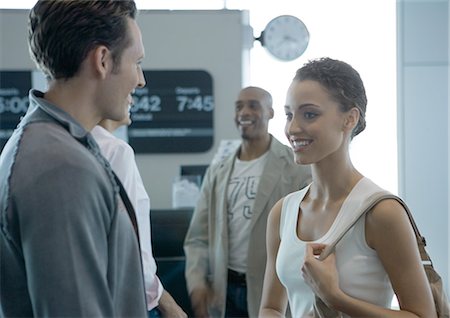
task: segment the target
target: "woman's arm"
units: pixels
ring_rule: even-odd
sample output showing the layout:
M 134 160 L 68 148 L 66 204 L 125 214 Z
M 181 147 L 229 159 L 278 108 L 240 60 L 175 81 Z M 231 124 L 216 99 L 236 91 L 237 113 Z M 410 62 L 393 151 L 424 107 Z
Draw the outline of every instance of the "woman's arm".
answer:
M 285 289 L 279 280 L 276 271 L 276 259 L 280 243 L 280 232 L 279 234 L 281 210 L 283 199 L 281 199 L 273 207 L 268 217 L 266 236 L 267 259 L 262 297 L 259 315 L 259 317 L 284 317 L 288 301 Z
M 400 307 L 402 311 L 407 311 L 421 317 L 436 317 L 436 312 L 431 291 L 421 260 L 417 245 L 416 237 L 406 212 L 399 202 L 395 200 L 383 200 L 366 216 L 366 240 L 369 246 L 375 249 L 389 276 L 394 291 L 398 298 Z
M 367 214 L 366 221 L 366 240 L 369 246 L 376 251 L 388 275 L 395 293 L 399 299 L 400 311 L 383 308 L 349 296 L 339 289 L 336 279 L 330 279 L 330 275 L 335 278 L 337 274 L 334 261 L 334 253 L 321 262 L 313 254 L 313 247 L 309 247 L 305 258 L 304 273 L 306 281 L 313 282 L 310 286 L 330 307 L 354 317 L 437 317 L 430 288 L 420 258 L 414 233 L 407 215 L 402 206 L 396 200 L 382 200 L 372 211 Z

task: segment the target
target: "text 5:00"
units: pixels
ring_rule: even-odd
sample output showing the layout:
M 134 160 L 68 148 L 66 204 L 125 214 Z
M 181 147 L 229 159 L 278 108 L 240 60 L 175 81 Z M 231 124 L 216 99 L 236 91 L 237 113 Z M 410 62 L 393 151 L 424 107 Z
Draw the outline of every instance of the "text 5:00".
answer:
M 10 112 L 14 114 L 26 113 L 29 103 L 28 97 L 26 96 L 24 97 L 14 96 L 12 97 L 0 97 L 0 114 L 6 112 Z

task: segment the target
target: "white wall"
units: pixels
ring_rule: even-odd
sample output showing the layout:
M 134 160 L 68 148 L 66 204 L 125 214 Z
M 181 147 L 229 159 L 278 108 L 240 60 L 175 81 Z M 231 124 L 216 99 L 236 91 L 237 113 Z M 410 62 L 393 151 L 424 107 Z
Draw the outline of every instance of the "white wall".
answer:
M 419 1 L 398 0 L 398 90 L 399 184 L 400 194 L 409 205 L 422 233 L 427 239 L 429 253 L 448 290 L 450 285 L 449 268 L 449 138 L 448 130 L 449 116 L 449 0 Z
M 267 88 L 272 94 L 274 103 L 275 117 L 269 122 L 269 131 L 282 142 L 288 143 L 284 130 L 286 119 L 283 106 L 285 102 L 287 89 L 297 69 L 310 59 L 326 56 L 342 60 L 352 65 L 360 74 L 364 83 L 368 100 L 366 116 L 367 126 L 365 130 L 351 141 L 350 154 L 355 167 L 363 174 L 382 187 L 394 193 L 398 193 L 397 168 L 397 146 L 396 107 L 397 103 L 396 88 L 396 0 L 327 0 L 299 1 L 279 0 L 280 2 L 269 1 L 263 5 L 255 1 L 249 7 L 250 19 L 255 35 L 259 35 L 271 18 L 277 15 L 294 14 L 304 22 L 310 33 L 310 42 L 302 57 L 290 62 L 282 62 L 272 58 L 257 41 L 251 52 L 251 84 Z
M 28 10 L 0 10 L 0 70 L 30 70 L 35 69 L 34 64 L 30 58 L 27 43 L 27 26 Z

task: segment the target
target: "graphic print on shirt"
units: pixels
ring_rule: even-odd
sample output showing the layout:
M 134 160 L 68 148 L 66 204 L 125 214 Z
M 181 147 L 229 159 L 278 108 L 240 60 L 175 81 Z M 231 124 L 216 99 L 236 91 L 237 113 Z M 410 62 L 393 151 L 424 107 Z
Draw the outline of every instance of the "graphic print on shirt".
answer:
M 252 176 L 239 176 L 230 179 L 229 188 L 231 191 L 229 195 L 230 199 L 228 207 L 228 218 L 230 222 L 232 220 L 236 213 L 240 213 L 236 217 L 240 216 L 246 218 L 244 219 L 250 220 L 253 213 L 253 204 L 256 197 L 257 189 L 260 177 Z

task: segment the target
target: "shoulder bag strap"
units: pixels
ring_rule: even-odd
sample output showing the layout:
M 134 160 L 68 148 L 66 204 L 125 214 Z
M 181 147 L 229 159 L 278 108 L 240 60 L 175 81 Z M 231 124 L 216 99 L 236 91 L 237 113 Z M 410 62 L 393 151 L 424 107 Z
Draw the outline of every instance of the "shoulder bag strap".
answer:
M 362 216 L 373 208 L 377 204 L 381 201 L 387 199 L 393 199 L 398 201 L 404 208 L 407 213 L 409 219 L 415 233 L 418 243 L 421 256 L 423 261 L 425 260 L 431 262 L 430 258 L 425 250 L 425 239 L 421 236 L 417 226 L 406 204 L 398 196 L 394 195 L 387 191 L 379 191 L 374 193 L 365 200 L 360 209 L 360 212 L 356 214 L 352 221 L 349 222 L 344 229 L 335 240 L 324 249 L 320 255 L 319 259 L 322 260 L 326 258 L 330 254 L 334 251 L 336 245 L 342 238 L 356 223 Z
M 404 201 L 400 198 L 394 195 L 389 196 L 385 198 L 391 198 L 396 200 L 402 205 L 406 212 L 415 233 L 418 246 L 423 265 L 432 265 L 432 262 L 430 257 L 425 249 L 426 243 L 426 239 L 420 233 L 418 228 L 408 207 Z

